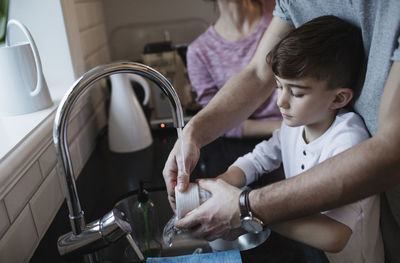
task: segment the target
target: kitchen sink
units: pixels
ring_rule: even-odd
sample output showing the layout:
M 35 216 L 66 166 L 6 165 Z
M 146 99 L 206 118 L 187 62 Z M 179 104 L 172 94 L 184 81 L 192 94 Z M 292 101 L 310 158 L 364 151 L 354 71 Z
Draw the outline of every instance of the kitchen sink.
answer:
M 167 198 L 167 193 L 165 189 L 152 190 L 148 192 L 149 197 L 154 203 L 157 210 L 160 233 L 157 239 L 161 248 L 161 257 L 169 257 L 185 255 L 197 253 L 205 253 L 237 249 L 245 253 L 252 251 L 267 240 L 271 232 L 267 229 L 258 234 L 246 233 L 234 241 L 227 241 L 220 239 L 211 242 L 201 239 L 197 239 L 193 237 L 187 232 L 181 233 L 173 238 L 172 246 L 166 245 L 163 241 L 162 233 L 165 226 L 174 215 Z M 119 241 L 97 252 L 97 256 L 101 258 L 102 262 L 116 262 L 120 263 L 131 262 L 141 262 L 135 251 L 129 243 L 127 238 L 121 238 Z M 119 200 L 115 206 L 125 214 L 128 222 L 130 222 L 132 230 L 136 227 L 133 223 L 133 209 L 137 201 L 137 193 L 133 193 L 127 195 Z
M 174 214 L 168 202 L 166 190 L 163 189 L 149 190 L 149 197 L 155 204 L 159 218 L 158 218 L 160 233 L 158 240 L 160 242 L 161 250 L 161 257 L 168 257 L 192 254 L 195 253 L 202 253 L 213 252 L 208 242 L 202 239 L 197 239 L 192 237 L 188 234 L 182 234 L 177 236 L 173 241 L 173 245 L 171 246 L 164 244 L 162 237 L 162 231 L 167 222 L 172 218 Z M 113 244 L 96 252 L 96 256 L 100 262 L 105 262 L 109 263 L 114 262 L 122 263 L 135 262 L 141 262 L 126 238 L 122 238 Z M 129 222 L 133 221 L 132 209 L 137 201 L 137 193 L 133 193 L 126 196 L 116 203 L 115 207 L 124 212 Z M 136 228 L 132 223 L 132 229 Z

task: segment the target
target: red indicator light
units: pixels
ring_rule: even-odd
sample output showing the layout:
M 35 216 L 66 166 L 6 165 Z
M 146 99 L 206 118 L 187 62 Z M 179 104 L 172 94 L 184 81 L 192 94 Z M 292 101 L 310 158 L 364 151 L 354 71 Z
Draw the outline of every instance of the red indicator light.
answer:
M 166 125 L 163 123 L 161 123 L 160 126 L 161 128 L 165 128 Z

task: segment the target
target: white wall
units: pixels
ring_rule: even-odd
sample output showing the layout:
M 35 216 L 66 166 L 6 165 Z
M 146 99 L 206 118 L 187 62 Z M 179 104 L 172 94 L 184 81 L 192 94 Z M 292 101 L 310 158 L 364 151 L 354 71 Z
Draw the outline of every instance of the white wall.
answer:
M 212 1 L 196 0 L 103 0 L 107 33 L 109 40 L 112 60 L 130 59 L 131 60 L 139 60 L 145 43 L 161 41 L 165 40 L 163 32 L 168 31 L 173 44 L 187 44 L 191 42 L 211 24 L 215 19 L 217 15 L 217 9 Z
M 90 69 L 96 66 L 107 63 L 110 61 L 108 41 L 105 29 L 105 23 L 103 5 L 103 0 L 61 0 L 62 4 L 69 44 L 71 52 L 72 60 L 77 78 Z
M 68 45 L 67 37 L 65 27 L 60 1 L 50 0 L 11 0 L 9 15 L 10 19 L 16 19 L 23 23 L 30 31 L 37 45 L 41 59 L 45 78 L 49 87 L 72 85 L 76 78 L 74 72 Z M 11 39 L 16 41 L 27 40 L 14 25 L 11 29 Z

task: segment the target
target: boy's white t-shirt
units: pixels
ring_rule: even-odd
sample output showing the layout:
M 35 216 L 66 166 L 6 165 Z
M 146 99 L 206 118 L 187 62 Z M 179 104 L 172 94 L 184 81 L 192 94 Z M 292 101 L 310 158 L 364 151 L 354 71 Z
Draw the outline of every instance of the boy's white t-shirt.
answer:
M 232 165 L 238 167 L 243 170 L 246 176 L 246 183 L 250 184 L 263 174 L 275 170 L 282 162 L 286 178 L 295 176 L 333 156 L 367 139 L 369 135 L 361 118 L 356 113 L 341 110 L 330 127 L 322 136 L 307 144 L 302 137 L 304 126 L 296 127 L 289 127 L 283 123 L 280 129 L 274 132 L 271 138 L 258 144 L 253 151 L 237 159 Z M 373 196 L 339 208 L 323 212 L 327 216 L 348 226 L 353 232 L 346 246 L 341 252 L 335 254 L 326 253 L 330 262 L 363 263 L 369 262 L 374 263 L 384 262 L 383 246 L 379 224 L 379 212 L 380 206 L 379 195 Z

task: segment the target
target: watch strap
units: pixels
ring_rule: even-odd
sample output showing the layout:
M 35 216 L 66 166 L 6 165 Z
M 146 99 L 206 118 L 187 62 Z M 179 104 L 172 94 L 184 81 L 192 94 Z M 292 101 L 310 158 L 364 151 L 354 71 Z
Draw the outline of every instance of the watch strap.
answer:
M 249 198 L 249 194 L 251 190 L 247 189 L 247 190 L 242 191 L 239 197 L 239 204 L 240 216 L 242 217 L 244 216 L 248 216 L 250 213 Z

